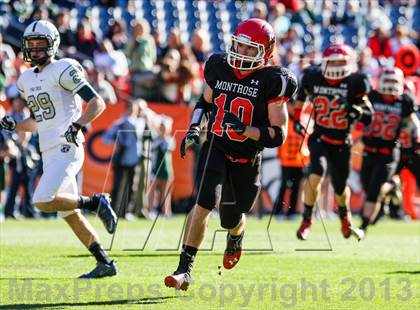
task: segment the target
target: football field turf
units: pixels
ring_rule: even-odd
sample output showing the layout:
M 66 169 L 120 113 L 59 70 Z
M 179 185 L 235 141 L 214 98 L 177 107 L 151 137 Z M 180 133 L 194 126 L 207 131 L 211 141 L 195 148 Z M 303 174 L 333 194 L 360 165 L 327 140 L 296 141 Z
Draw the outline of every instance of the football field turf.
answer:
M 321 222 L 317 221 L 308 241 L 303 242 L 296 240 L 295 231 L 299 222 L 273 221 L 269 224 L 269 216 L 262 219 L 249 218 L 244 243 L 245 251 L 238 265 L 232 270 L 220 269 L 225 242 L 225 232 L 214 232 L 220 227 L 216 217 L 210 221 L 208 235 L 202 250 L 197 256 L 193 273 L 194 282 L 187 292 L 177 292 L 164 286 L 162 279 L 176 268 L 178 261 L 178 245 L 184 218 L 179 216 L 172 219 L 158 219 L 153 227 L 153 221 L 139 220 L 131 222 L 120 221 L 115 237 L 107 235 L 100 222 L 94 217 L 89 218 L 100 234 L 102 243 L 106 247 L 113 247 L 109 254 L 117 261 L 119 276 L 95 280 L 75 280 L 77 276 L 93 268 L 96 262 L 79 243 L 62 220 L 42 220 L 8 221 L 0 224 L 0 309 L 230 309 L 420 309 L 420 222 L 383 221 L 370 229 L 366 240 L 358 242 L 354 239 L 344 240 L 339 231 L 339 220 L 325 221 L 325 233 Z M 267 232 L 268 225 L 271 238 L 271 244 Z

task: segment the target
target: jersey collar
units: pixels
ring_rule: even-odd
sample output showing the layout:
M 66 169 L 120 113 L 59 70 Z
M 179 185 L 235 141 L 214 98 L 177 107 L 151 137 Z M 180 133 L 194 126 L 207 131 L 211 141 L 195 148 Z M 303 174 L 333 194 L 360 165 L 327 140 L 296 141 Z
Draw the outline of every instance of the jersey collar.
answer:
M 246 72 L 247 73 L 240 73 L 238 69 L 234 68 L 232 68 L 233 71 L 236 77 L 241 80 L 249 76 L 253 73 L 261 69 L 266 67 L 268 65 L 264 65 L 260 67 Z

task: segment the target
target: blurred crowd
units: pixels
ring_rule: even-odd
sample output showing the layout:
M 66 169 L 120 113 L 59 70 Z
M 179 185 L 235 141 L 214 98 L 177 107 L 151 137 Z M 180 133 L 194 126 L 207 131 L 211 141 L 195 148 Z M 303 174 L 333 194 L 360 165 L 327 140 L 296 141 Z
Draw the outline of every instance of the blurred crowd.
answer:
M 217 46 L 211 39 L 208 29 L 199 25 L 186 35 L 184 27 L 175 26 L 166 33 L 135 12 L 143 1 L 94 1 L 84 16 L 77 16 L 78 1 L 22 0 L 12 0 L 2 4 L 2 10 L 9 13 L 9 24 L 2 22 L 4 17 L 0 15 L 0 98 L 0 116 L 7 114 L 18 120 L 29 116 L 29 110 L 19 96 L 15 83 L 19 75 L 30 66 L 23 62 L 20 46 L 21 32 L 11 27 L 19 22 L 23 28 L 35 19 L 51 20 L 60 32 L 61 42 L 59 56 L 74 58 L 82 64 L 91 83 L 108 104 L 125 104 L 125 111 L 121 118 L 107 130 L 103 137 L 104 142 L 117 145 L 113 158 L 114 180 L 112 195 L 114 203 L 120 216 L 142 215 L 152 218 L 156 213 L 156 205 L 165 216 L 171 216 L 171 194 L 173 171 L 170 153 L 175 147 L 172 135 L 172 119 L 164 115 L 158 115 L 146 107 L 148 102 L 159 102 L 193 107 L 203 88 L 203 70 L 205 62 L 211 53 L 221 51 L 225 45 Z M 239 20 L 251 17 L 266 19 L 273 25 L 277 38 L 277 47 L 273 62 L 289 68 L 299 79 L 304 68 L 320 62 L 322 51 L 329 43 L 346 43 L 354 47 L 358 53 L 358 68 L 375 80 L 379 75 L 381 66 L 394 62 L 395 56 L 403 45 L 419 46 L 419 30 L 416 24 L 417 0 L 337 0 L 270 0 L 266 1 L 233 1 Z M 37 136 L 0 133 L 0 195 L 5 217 L 26 216 L 50 216 L 36 211 L 31 204 L 31 193 L 36 179 L 42 172 L 41 159 L 37 150 Z M 106 22 L 106 28 L 94 13 L 95 8 L 105 8 L 111 16 Z M 153 186 L 144 198 L 145 183 L 150 176 L 154 178 Z M 125 3 L 127 16 L 121 16 L 118 6 Z M 396 9 L 399 17 L 396 24 L 390 17 Z M 209 1 L 216 6 L 224 5 L 224 1 Z M 194 1 L 198 6 L 204 1 Z

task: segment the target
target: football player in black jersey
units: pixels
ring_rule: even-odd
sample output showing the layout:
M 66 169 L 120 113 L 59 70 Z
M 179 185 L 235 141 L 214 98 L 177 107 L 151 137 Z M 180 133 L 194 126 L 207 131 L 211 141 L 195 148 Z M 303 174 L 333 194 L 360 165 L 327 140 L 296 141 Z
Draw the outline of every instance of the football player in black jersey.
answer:
M 420 122 L 416 113 L 412 114 L 412 123 L 403 127 L 401 130 L 400 140 L 401 144 L 401 149 L 400 147 L 401 154 L 399 163 L 397 169 L 396 173 L 398 173 L 404 168 L 406 168 L 412 173 L 416 180 L 417 187 L 420 188 Z M 416 111 L 418 108 L 416 105 L 415 107 Z
M 369 97 L 374 109 L 373 119 L 372 123 L 364 128 L 363 137 L 364 148 L 363 153 L 363 160 L 361 172 L 362 185 L 366 194 L 365 202 L 362 211 L 362 223 L 358 235 L 364 239 L 366 230 L 369 224 L 374 221 L 380 209 L 380 204 L 378 198 L 381 192 L 387 191 L 386 187 L 386 183 L 395 172 L 398 161 L 398 150 L 396 144 L 402 127 L 412 128 L 414 124 L 413 120 L 414 114 L 414 103 L 412 97 L 404 93 L 404 76 L 402 71 L 398 68 L 384 69 L 380 76 L 378 84 L 378 90 L 373 90 L 369 93 Z
M 416 180 L 417 187 L 420 188 L 420 130 L 419 109 L 418 104 L 414 103 L 414 112 L 411 118 L 412 122 L 404 125 L 401 129 L 400 138 L 400 160 L 397 169 L 396 174 L 399 174 L 402 169 L 406 168 L 412 173 Z M 409 95 L 415 100 L 415 85 L 406 80 L 404 91 Z
M 364 74 L 354 72 L 355 65 L 354 52 L 349 46 L 341 44 L 335 44 L 326 48 L 324 52 L 321 66 L 313 66 L 304 70 L 295 105 L 295 128 L 301 131 L 303 126 L 299 123 L 300 112 L 305 101 L 309 96 L 314 107 L 314 130 L 308 141 L 310 153 L 310 174 L 304 186 L 304 205 L 303 220 L 297 232 L 298 239 L 306 240 L 311 230 L 313 208 L 317 198 L 320 183 L 328 168 L 330 172 L 341 221 L 341 230 L 344 237 L 348 239 L 353 232 L 351 218 L 351 213 L 348 206 L 349 192 L 346 183 L 350 169 L 350 153 L 351 147 L 350 130 L 353 124 L 358 121 L 369 124 L 372 118 L 372 108 L 367 96 L 370 86 L 368 79 Z
M 285 103 L 294 95 L 297 89 L 297 80 L 291 72 L 281 67 L 267 65 L 275 46 L 275 36 L 272 28 L 267 22 L 260 19 L 252 18 L 240 23 L 232 36 L 232 44 L 226 53 L 212 55 L 205 64 L 206 87 L 194 110 L 190 127 L 180 148 L 181 156 L 185 156 L 187 148 L 194 143 L 198 143 L 200 131 L 207 125 L 207 140 L 202 148 L 199 160 L 197 182 L 197 202 L 188 217 L 179 264 L 175 272 L 165 278 L 166 286 L 186 290 L 190 282 L 193 262 L 197 252 L 205 236 L 209 215 L 212 209 L 219 205 L 221 226 L 228 230 L 226 248 L 223 260 L 223 264 L 226 269 L 232 269 L 238 262 L 242 252 L 242 242 L 246 220 L 245 215 L 252 207 L 260 190 L 260 180 L 261 150 L 265 147 L 273 148 L 282 145 L 287 135 L 287 124 L 288 116 Z

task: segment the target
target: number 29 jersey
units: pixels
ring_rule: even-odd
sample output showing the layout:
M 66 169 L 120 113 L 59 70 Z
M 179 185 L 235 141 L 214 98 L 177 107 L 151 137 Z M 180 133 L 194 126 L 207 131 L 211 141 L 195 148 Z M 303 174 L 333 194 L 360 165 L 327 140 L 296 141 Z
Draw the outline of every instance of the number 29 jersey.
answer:
M 213 89 L 213 107 L 208 126 L 208 141 L 213 141 L 214 146 L 229 155 L 235 158 L 254 158 L 263 148 L 258 142 L 247 137 L 236 133 L 230 128 L 223 128 L 222 122 L 225 111 L 229 111 L 238 116 L 245 125 L 256 127 L 265 127 L 270 126 L 268 115 L 268 105 L 279 101 L 286 102 L 293 96 L 297 89 L 297 80 L 293 73 L 279 66 L 266 66 L 243 75 L 228 65 L 225 53 L 211 55 L 205 65 L 204 74 L 206 82 Z
M 37 72 L 37 68 L 31 68 L 22 73 L 17 82 L 17 86 L 20 93 L 27 103 L 37 124 L 37 128 L 39 135 L 39 141 L 41 153 L 42 152 L 62 143 L 67 143 L 64 134 L 70 125 L 80 117 L 82 112 L 82 102 L 80 97 L 75 95 L 83 86 L 88 85 L 84 73 L 83 69 L 78 62 L 72 59 L 66 58 L 48 64 L 41 72 Z M 78 141 L 83 142 L 83 134 L 79 132 Z
M 305 69 L 301 80 L 301 84 L 298 93 L 297 100 L 305 101 L 309 95 L 314 107 L 314 117 L 315 121 L 314 130 L 314 134 L 325 136 L 328 138 L 338 140 L 347 140 L 352 124 L 347 116 L 347 113 L 344 108 L 339 106 L 338 99 L 343 96 L 350 104 L 356 104 L 360 99 L 368 94 L 370 90 L 370 84 L 366 75 L 361 73 L 353 73 L 344 79 L 334 84 L 329 84 L 323 75 L 320 66 L 312 66 Z

